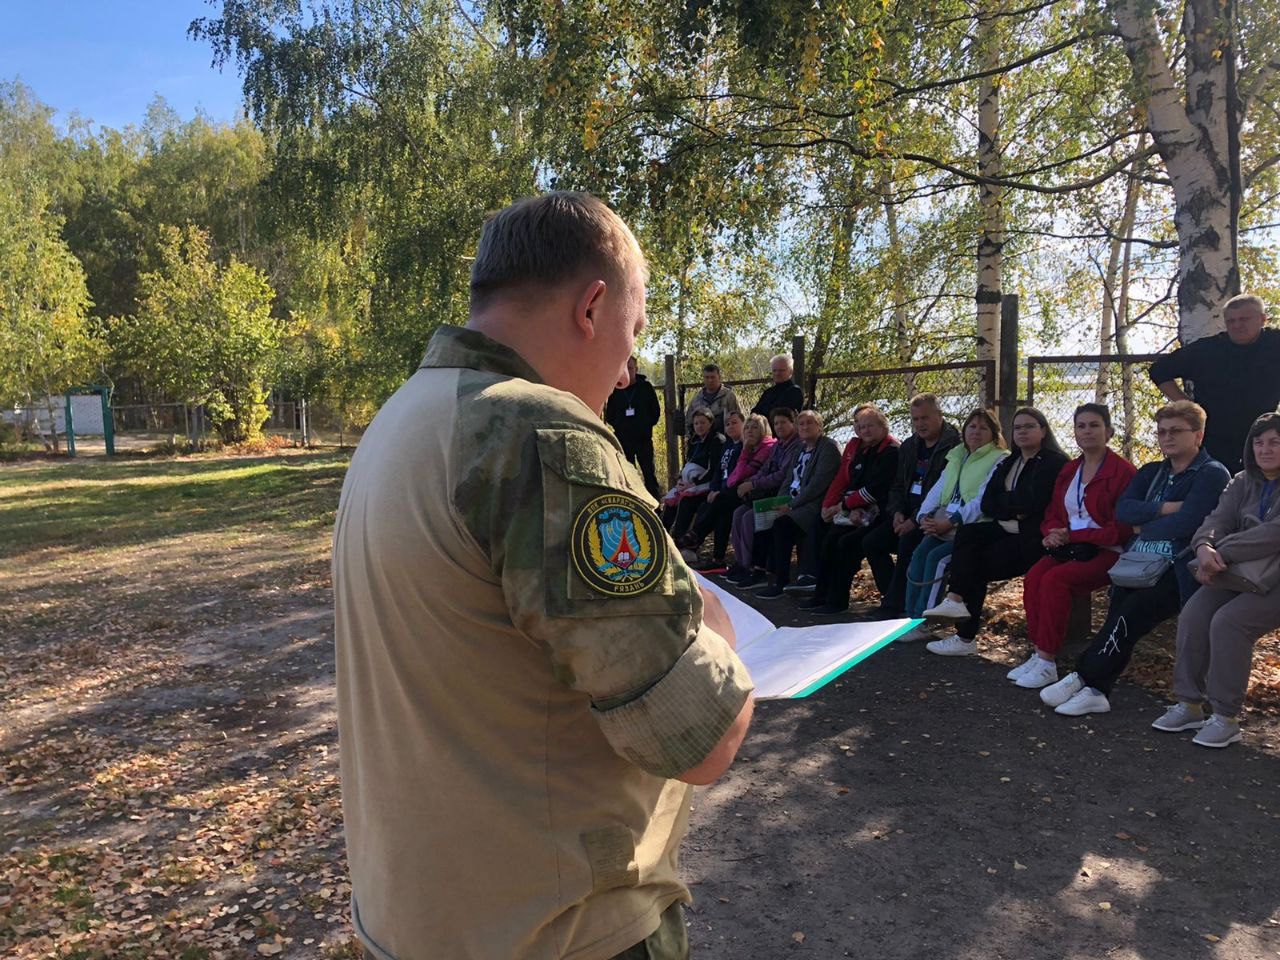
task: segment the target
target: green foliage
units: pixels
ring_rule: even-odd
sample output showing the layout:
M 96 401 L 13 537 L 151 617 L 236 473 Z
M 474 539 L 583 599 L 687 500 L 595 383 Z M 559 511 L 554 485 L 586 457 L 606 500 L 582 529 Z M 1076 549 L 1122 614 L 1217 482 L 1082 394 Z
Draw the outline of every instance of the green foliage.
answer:
M 268 378 L 276 366 L 281 337 L 280 323 L 269 312 L 274 293 L 262 272 L 233 258 L 224 267 L 211 260 L 208 236 L 202 229 L 188 225 L 183 231 L 166 225 L 160 229 L 159 268 L 140 276 L 141 304 L 138 314 L 113 321 L 111 329 L 117 363 L 141 385 L 145 394 L 157 402 L 166 398 L 208 405 L 210 416 L 225 441 L 236 442 L 257 438 L 267 417 Z
M 86 323 L 89 299 L 82 268 L 60 237 L 60 222 L 49 208 L 48 196 L 31 169 L 20 169 L 21 157 L 0 157 L 0 404 L 25 406 L 44 405 L 70 387 L 90 380 L 102 349 Z

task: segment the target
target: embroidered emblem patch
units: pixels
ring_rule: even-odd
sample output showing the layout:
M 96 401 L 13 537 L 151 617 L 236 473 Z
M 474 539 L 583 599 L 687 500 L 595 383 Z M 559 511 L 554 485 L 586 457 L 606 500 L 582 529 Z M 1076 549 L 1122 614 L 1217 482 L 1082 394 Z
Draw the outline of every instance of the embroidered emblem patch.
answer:
M 580 509 L 573 520 L 570 550 L 575 568 L 590 587 L 601 593 L 618 597 L 635 595 L 650 589 L 662 578 L 667 562 L 667 542 L 665 533 L 658 524 L 655 512 L 631 495 L 612 493 L 593 498 Z

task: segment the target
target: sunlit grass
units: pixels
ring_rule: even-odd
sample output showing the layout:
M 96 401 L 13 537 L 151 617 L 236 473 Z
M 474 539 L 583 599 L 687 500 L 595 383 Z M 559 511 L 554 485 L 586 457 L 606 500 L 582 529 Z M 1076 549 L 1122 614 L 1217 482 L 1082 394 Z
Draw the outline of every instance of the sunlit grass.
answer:
M 86 461 L 74 464 L 28 464 L 0 467 L 0 558 L 20 555 L 32 550 L 73 544 L 81 548 L 136 543 L 167 536 L 213 529 L 234 530 L 267 522 L 286 529 L 311 529 L 332 523 L 336 497 L 348 461 L 347 453 L 327 452 L 275 457 L 136 461 Z

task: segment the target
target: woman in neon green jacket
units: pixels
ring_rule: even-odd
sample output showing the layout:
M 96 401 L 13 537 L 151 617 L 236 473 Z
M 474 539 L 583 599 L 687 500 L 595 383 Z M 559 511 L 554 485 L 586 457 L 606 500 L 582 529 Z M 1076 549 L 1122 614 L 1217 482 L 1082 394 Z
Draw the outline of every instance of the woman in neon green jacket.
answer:
M 926 536 L 913 554 L 908 571 L 906 616 L 918 618 L 928 605 L 938 566 L 952 552 L 955 529 L 963 523 L 990 522 L 981 512 L 981 501 L 987 482 L 998 463 L 1008 455 L 998 420 L 989 411 L 979 408 L 970 413 L 964 425 L 963 442 L 948 451 L 945 468 L 938 481 L 927 493 L 916 519 Z

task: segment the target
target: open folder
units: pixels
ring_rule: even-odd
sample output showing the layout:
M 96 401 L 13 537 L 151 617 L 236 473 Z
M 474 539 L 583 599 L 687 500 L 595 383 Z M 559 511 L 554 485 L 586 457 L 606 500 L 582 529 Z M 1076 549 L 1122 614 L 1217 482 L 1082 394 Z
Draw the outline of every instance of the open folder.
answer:
M 705 590 L 715 593 L 724 606 L 735 628 L 737 653 L 752 674 L 756 699 L 796 699 L 808 696 L 921 623 L 921 619 L 902 619 L 865 622 L 820 624 L 806 627 L 776 627 L 768 618 L 698 573 L 698 579 Z

